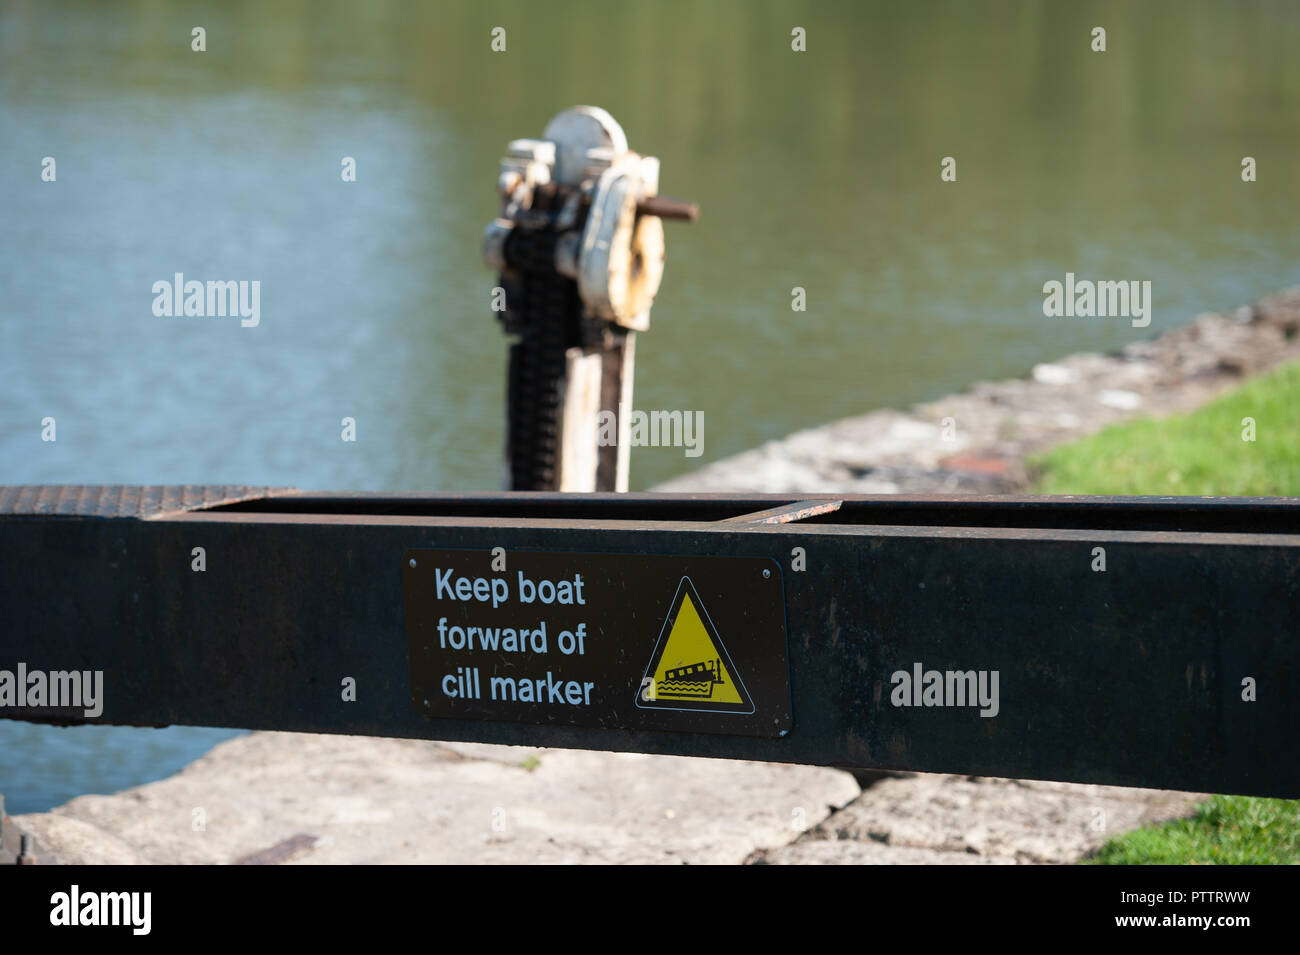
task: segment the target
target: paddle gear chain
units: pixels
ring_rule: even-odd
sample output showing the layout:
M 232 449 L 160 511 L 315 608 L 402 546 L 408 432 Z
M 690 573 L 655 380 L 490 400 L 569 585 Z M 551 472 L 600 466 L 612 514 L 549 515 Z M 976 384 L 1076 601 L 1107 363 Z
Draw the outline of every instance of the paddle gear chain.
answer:
M 501 215 L 488 226 L 484 240 L 484 260 L 500 274 L 492 305 L 506 334 L 513 338 L 509 353 L 507 433 L 508 488 L 513 490 L 626 491 L 630 435 L 625 408 L 630 412 L 635 334 L 648 328 L 650 308 L 662 277 L 664 258 L 663 218 L 695 221 L 697 206 L 658 197 L 659 160 L 630 151 L 622 128 L 606 111 L 593 107 L 575 107 L 553 117 L 541 138 L 511 141 L 501 165 L 498 187 L 503 206 Z

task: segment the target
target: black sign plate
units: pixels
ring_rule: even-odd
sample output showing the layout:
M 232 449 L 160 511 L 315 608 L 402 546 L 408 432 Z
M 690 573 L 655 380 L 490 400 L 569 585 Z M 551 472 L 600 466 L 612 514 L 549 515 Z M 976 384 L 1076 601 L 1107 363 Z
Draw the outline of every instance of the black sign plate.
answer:
M 781 565 L 770 558 L 413 549 L 403 555 L 404 592 L 413 704 L 431 718 L 478 719 L 613 729 L 696 732 L 771 737 L 786 736 L 792 723 Z

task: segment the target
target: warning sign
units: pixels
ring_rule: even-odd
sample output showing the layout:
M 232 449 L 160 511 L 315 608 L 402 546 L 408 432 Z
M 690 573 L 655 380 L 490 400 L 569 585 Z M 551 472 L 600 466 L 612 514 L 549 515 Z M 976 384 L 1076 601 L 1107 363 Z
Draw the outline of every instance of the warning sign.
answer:
M 637 696 L 639 707 L 738 713 L 754 713 L 755 707 L 723 643 L 689 577 L 683 577 L 679 584 Z
M 426 719 L 494 720 L 615 730 L 695 732 L 780 737 L 792 727 L 782 564 L 768 557 L 589 553 L 514 550 L 500 546 L 483 549 L 408 549 L 401 553 L 412 706 Z

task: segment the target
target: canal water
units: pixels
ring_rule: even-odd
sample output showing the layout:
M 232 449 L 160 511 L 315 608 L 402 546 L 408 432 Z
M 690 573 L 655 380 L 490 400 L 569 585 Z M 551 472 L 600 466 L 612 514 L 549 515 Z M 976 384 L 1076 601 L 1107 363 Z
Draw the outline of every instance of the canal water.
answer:
M 1074 351 L 1111 349 L 1300 281 L 1300 5 L 1287 2 L 743 2 L 236 2 L 183 4 L 9 1 L 0 22 L 0 483 L 250 483 L 322 489 L 497 489 L 501 474 L 504 341 L 488 309 L 492 277 L 479 260 L 480 233 L 496 211 L 496 163 L 508 139 L 539 135 L 551 114 L 577 102 L 605 106 L 625 125 L 632 147 L 661 156 L 663 192 L 702 203 L 697 225 L 668 224 L 665 284 L 638 349 L 635 408 L 702 412 L 702 455 L 671 447 L 634 449 L 632 486 L 638 489 L 794 430 L 867 410 L 928 399 Z M 49 808 L 80 792 L 108 792 L 169 774 L 230 733 L 189 729 L 42 728 L 0 721 L 0 785 L 13 812 Z M 1151 281 L 1153 321 L 1045 317 L 1042 285 L 1071 273 L 1083 279 Z M 155 316 L 153 284 L 186 279 L 259 282 L 259 321 Z M 356 420 L 356 442 L 339 440 L 343 417 Z M 341 181 L 344 156 L 356 160 L 356 182 Z M 55 418 L 57 441 L 40 440 L 44 418 Z M 1243 157 L 1255 159 L 1256 182 L 1242 182 Z M 940 179 L 943 158 L 955 159 L 955 182 Z M 505 51 L 491 50 L 493 28 L 504 27 Z M 790 49 L 795 27 L 806 32 L 806 51 Z M 791 310 L 794 288 L 804 289 L 806 311 Z M 203 27 L 206 51 L 193 51 L 193 28 Z M 1093 51 L 1095 27 L 1105 29 L 1106 51 Z

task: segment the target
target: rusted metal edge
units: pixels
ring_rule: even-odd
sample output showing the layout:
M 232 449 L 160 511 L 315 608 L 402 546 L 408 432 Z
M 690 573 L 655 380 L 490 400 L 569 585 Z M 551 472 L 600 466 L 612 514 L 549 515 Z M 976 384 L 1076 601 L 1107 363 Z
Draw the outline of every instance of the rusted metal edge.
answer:
M 831 513 L 838 511 L 844 502 L 839 499 L 833 500 L 805 500 L 767 509 L 736 517 L 723 519 L 717 523 L 746 525 L 761 524 L 784 524 L 799 521 L 809 517 Z

